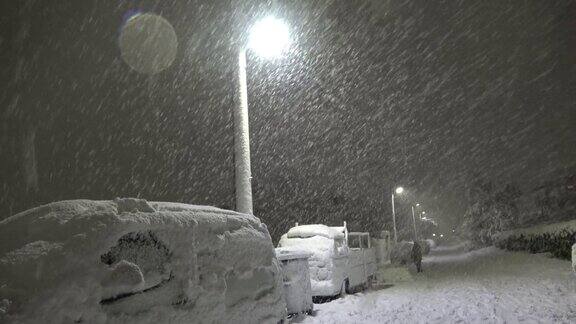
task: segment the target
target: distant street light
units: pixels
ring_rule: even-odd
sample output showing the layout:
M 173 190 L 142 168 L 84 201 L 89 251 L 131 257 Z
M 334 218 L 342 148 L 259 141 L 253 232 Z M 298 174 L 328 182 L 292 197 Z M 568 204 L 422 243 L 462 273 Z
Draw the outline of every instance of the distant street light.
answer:
M 235 157 L 235 179 L 236 201 L 236 210 L 242 213 L 253 214 L 253 209 L 251 179 L 250 145 L 249 134 L 248 99 L 246 69 L 246 47 L 240 47 L 238 57 L 238 78 L 237 101 L 238 107 L 234 111 L 234 135 Z M 265 58 L 270 58 L 278 56 L 286 49 L 290 42 L 289 28 L 284 22 L 273 17 L 267 17 L 257 22 L 250 30 L 248 47 L 257 54 Z
M 402 194 L 404 190 L 404 188 L 402 187 L 397 187 L 395 190 L 396 194 Z

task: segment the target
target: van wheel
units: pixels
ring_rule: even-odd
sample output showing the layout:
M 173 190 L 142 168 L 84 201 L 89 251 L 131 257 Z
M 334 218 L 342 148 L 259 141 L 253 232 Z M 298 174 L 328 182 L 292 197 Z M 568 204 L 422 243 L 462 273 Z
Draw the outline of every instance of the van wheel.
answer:
M 344 297 L 350 291 L 349 286 L 349 284 L 348 279 L 345 279 L 342 284 L 342 285 L 339 297 Z

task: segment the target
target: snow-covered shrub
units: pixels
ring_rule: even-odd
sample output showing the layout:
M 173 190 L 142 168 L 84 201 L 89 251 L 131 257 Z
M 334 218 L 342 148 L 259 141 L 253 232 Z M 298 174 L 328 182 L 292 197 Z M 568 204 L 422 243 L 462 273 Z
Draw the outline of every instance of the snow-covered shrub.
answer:
M 470 240 L 477 246 L 489 245 L 494 243 L 492 239 L 497 233 L 521 227 L 528 227 L 542 224 L 573 220 L 576 209 L 576 188 L 574 184 L 576 176 L 570 175 L 547 181 L 522 193 L 515 184 L 495 184 L 491 181 L 479 177 L 470 183 L 467 193 L 470 204 L 463 218 L 463 222 L 459 231 L 465 238 Z M 539 250 L 540 246 L 534 246 L 533 250 Z
M 423 240 L 418 242 L 421 248 L 422 254 L 423 255 L 427 255 L 430 253 L 431 247 L 430 243 L 428 241 L 430 240 Z
M 464 215 L 464 220 L 459 231 L 477 246 L 484 246 L 493 244 L 492 238 L 495 233 L 512 228 L 516 224 L 519 213 L 517 203 L 521 193 L 515 185 L 509 184 L 499 189 L 495 188 L 494 184 L 489 181 L 478 180 L 478 183 L 474 184 L 469 193 L 470 198 L 473 203 L 469 207 Z
M 170 203 L 152 202 L 136 199 L 118 199 L 114 201 L 75 200 L 53 203 L 29 210 L 6 219 L 0 222 L 0 323 L 120 323 L 277 322 L 283 318 L 286 310 L 282 295 L 282 277 L 271 240 L 265 225 L 253 216 L 209 207 Z
M 392 264 L 402 265 L 409 264 L 413 262 L 412 257 L 413 242 L 401 241 L 403 242 L 399 242 L 392 247 L 390 255 L 390 260 Z
M 528 251 L 531 253 L 539 253 L 550 252 L 554 257 L 569 260 L 572 256 L 572 247 L 575 242 L 576 232 L 573 230 L 563 229 L 556 232 L 534 233 L 522 233 L 515 235 L 507 235 L 506 237 L 499 239 L 497 235 L 495 245 L 500 248 L 513 251 Z

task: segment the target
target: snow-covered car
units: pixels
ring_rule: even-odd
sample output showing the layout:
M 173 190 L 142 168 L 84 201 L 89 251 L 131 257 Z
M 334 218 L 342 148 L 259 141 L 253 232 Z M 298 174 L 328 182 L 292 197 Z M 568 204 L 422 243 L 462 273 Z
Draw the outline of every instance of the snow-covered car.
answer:
M 282 277 L 267 228 L 256 217 L 211 207 L 147 201 L 138 199 L 117 199 L 113 201 L 74 200 L 52 203 L 17 214 L 0 222 L 0 322 L 25 323 L 221 323 L 229 322 L 244 323 L 277 322 L 285 318 L 286 307 L 282 297 Z
M 374 249 L 370 247 L 370 239 L 368 233 L 358 233 L 352 237 L 359 240 L 353 249 L 349 247 L 349 235 L 345 224 L 340 227 L 330 227 L 322 224 L 298 225 L 292 228 L 282 236 L 279 243 L 279 247 L 297 247 L 311 253 L 309 260 L 312 295 L 316 297 L 336 296 L 351 291 L 355 288 L 364 286 L 374 274 L 376 270 L 375 255 Z

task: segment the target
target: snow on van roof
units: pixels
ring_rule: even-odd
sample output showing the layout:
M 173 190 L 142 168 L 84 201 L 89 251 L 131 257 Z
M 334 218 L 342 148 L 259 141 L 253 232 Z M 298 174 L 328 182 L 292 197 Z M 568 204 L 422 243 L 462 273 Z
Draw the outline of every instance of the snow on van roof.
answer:
M 341 227 L 331 227 L 321 224 L 310 224 L 308 225 L 304 225 L 296 226 L 290 229 L 287 234 L 287 238 L 306 238 L 316 236 L 320 236 L 332 239 L 337 238 L 343 238 L 345 228 L 340 226 Z

